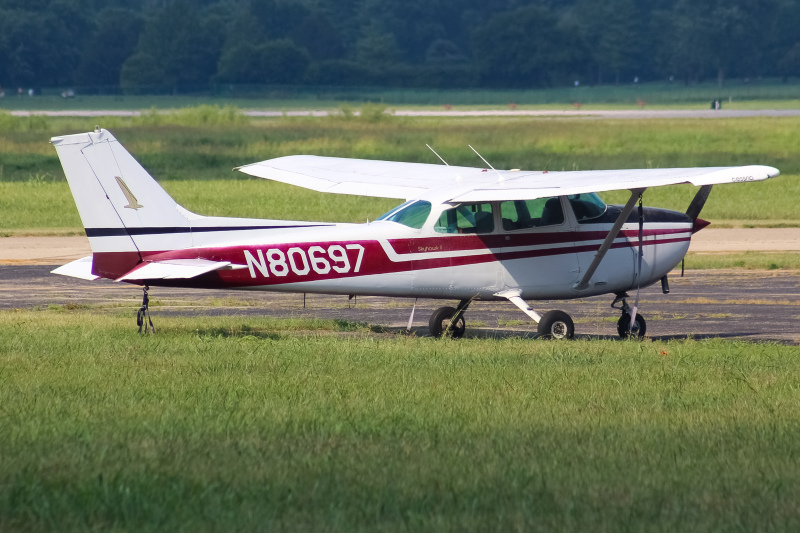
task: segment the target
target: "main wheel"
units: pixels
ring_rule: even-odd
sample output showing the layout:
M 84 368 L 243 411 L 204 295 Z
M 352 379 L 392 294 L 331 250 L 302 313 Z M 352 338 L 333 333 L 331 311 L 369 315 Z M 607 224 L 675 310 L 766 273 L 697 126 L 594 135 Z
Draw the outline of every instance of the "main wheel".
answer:
M 618 322 L 617 327 L 619 336 L 624 339 L 629 337 L 636 338 L 643 338 L 646 332 L 646 322 L 644 318 L 641 314 L 637 313 L 633 327 L 629 330 L 631 320 L 631 316 L 627 312 L 623 312 L 621 317 Z
M 574 323 L 570 316 L 565 312 L 558 310 L 553 310 L 544 314 L 538 324 L 538 337 L 558 339 L 572 339 L 574 335 Z
M 437 309 L 431 316 L 429 323 L 429 331 L 431 336 L 436 337 L 440 337 L 447 332 L 452 338 L 459 338 L 463 337 L 466 328 L 464 316 L 463 312 L 459 314 L 458 318 L 451 324 L 453 318 L 456 313 L 456 309 L 448 306 Z

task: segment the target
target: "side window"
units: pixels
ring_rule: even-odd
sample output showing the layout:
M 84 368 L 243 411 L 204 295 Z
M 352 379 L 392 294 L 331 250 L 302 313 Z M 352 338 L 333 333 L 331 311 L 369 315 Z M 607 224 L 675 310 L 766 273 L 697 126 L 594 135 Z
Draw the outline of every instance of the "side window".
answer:
M 492 232 L 494 229 L 494 222 L 491 204 L 487 203 L 482 203 L 478 204 L 463 204 L 453 208 L 443 211 L 435 225 L 434 230 L 439 233 L 472 233 L 479 234 Z
M 584 193 L 567 196 L 576 218 L 579 223 L 583 223 L 599 217 L 605 213 L 607 206 L 596 193 Z
M 503 229 L 507 231 L 564 224 L 564 215 L 560 200 L 557 196 L 530 200 L 505 201 L 500 204 Z

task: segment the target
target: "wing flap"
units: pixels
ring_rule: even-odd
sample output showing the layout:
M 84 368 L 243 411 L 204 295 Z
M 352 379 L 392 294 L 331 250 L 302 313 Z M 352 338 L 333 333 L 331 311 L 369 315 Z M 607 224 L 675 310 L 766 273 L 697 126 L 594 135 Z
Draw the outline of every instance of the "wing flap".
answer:
M 203 259 L 177 259 L 171 260 L 145 262 L 114 281 L 140 281 L 154 279 L 190 279 L 206 273 L 222 269 L 247 268 L 241 265 L 234 265 L 226 261 L 211 261 Z

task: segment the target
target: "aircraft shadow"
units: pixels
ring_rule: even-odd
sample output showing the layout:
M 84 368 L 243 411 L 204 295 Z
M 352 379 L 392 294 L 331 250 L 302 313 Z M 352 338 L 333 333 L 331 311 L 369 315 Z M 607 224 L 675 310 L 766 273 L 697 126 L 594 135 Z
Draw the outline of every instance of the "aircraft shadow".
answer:
M 465 338 L 490 339 L 514 339 L 537 340 L 539 335 L 535 332 L 529 332 L 518 330 L 503 330 L 479 328 L 472 328 L 467 331 Z M 723 339 L 732 339 L 745 337 L 758 334 L 758 332 L 749 331 L 747 332 L 704 334 L 671 334 L 651 336 L 646 336 L 646 340 L 659 341 L 677 341 Z M 403 334 L 421 337 L 430 337 L 428 328 L 424 326 L 413 326 L 409 332 L 403 327 L 376 326 L 371 324 L 370 329 L 374 332 L 378 333 Z M 622 339 L 617 335 L 575 334 L 575 340 L 601 340 L 626 342 L 626 339 Z

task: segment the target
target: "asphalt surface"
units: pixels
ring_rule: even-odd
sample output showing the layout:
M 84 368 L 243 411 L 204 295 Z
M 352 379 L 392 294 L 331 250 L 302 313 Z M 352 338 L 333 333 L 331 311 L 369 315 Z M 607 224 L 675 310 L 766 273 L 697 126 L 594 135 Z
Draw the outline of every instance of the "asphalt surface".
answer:
M 670 278 L 671 294 L 662 294 L 660 284 L 642 290 L 639 309 L 647 321 L 647 336 L 654 339 L 721 338 L 800 344 L 800 276 L 797 272 L 718 270 L 714 271 L 687 271 L 684 279 L 675 274 Z M 413 299 L 370 297 L 360 297 L 353 301 L 344 296 L 308 295 L 297 294 L 259 292 L 176 289 L 155 287 L 150 290 L 152 317 L 157 327 L 159 317 L 167 315 L 194 316 L 242 316 L 312 317 L 344 320 L 363 323 L 388 331 L 404 331 L 414 303 Z M 141 304 L 141 287 L 104 280 L 91 282 L 49 274 L 56 265 L 0 265 L 0 310 L 46 308 L 53 305 L 72 306 L 97 305 L 131 309 L 131 328 L 135 328 L 135 312 Z M 475 302 L 466 313 L 467 336 L 496 337 L 517 336 L 534 337 L 537 326 L 509 302 Z M 609 308 L 612 298 L 608 295 L 579 300 L 532 302 L 532 307 L 540 313 L 552 309 L 563 309 L 576 321 L 576 337 L 617 338 L 616 327 L 619 311 Z M 443 305 L 455 305 L 451 301 L 419 300 L 411 332 L 421 336 L 428 335 L 427 321 L 434 309 Z

